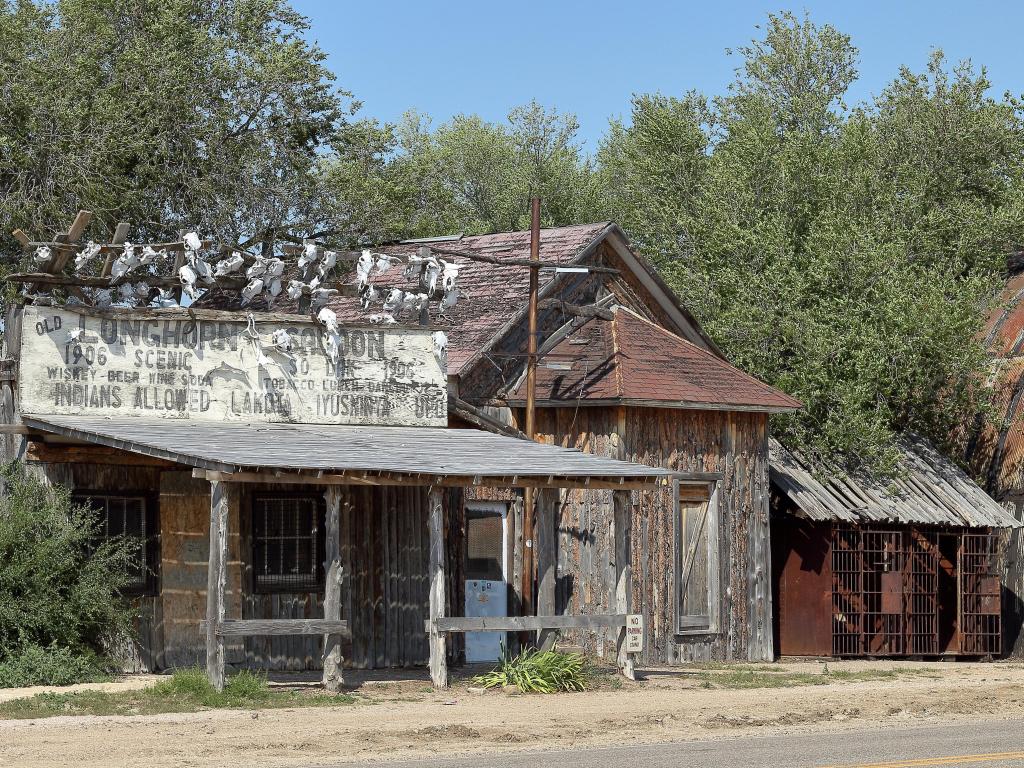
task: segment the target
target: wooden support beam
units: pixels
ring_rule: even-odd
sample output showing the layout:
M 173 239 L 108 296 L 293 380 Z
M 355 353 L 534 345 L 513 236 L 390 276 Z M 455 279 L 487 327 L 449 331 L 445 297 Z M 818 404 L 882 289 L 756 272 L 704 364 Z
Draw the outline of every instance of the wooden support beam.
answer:
M 434 622 L 445 616 L 445 540 L 443 526 L 443 503 L 442 490 L 436 486 L 431 486 L 428 495 L 429 560 L 430 589 L 429 596 L 429 617 L 431 621 L 429 629 L 429 666 L 432 684 L 437 690 L 448 686 L 447 663 L 447 636 L 437 629 Z
M 126 222 L 120 222 L 116 227 L 112 240 L 110 249 L 107 253 L 107 257 L 101 272 L 101 277 L 107 279 L 110 277 L 113 263 L 116 257 L 117 253 L 126 241 L 130 230 L 130 225 Z
M 631 491 L 615 491 L 613 495 L 614 556 L 616 573 L 615 596 L 615 609 L 618 614 L 629 614 L 632 610 L 631 526 L 632 522 L 632 504 Z M 618 667 L 624 676 L 631 680 L 635 680 L 634 660 L 626 651 L 626 628 L 624 624 L 618 631 L 616 646 Z
M 325 545 L 325 583 L 324 620 L 328 622 L 336 622 L 341 620 L 341 587 L 343 575 L 341 562 L 340 541 L 340 509 L 342 490 L 337 486 L 331 486 L 325 490 L 324 495 L 326 506 Z M 337 634 L 324 634 L 323 683 L 326 690 L 333 692 L 340 691 L 343 681 L 341 646 L 341 636 Z
M 432 623 L 440 632 L 510 632 L 531 631 L 547 629 L 569 629 L 594 630 L 624 628 L 626 624 L 626 614 L 590 614 L 580 615 L 485 617 L 447 617 L 425 622 L 425 631 L 429 631 Z
M 15 273 L 7 276 L 7 280 L 14 283 L 31 283 L 37 285 L 50 285 L 72 287 L 84 287 L 107 288 L 117 284 L 112 278 L 104 276 L 99 277 L 93 276 L 54 274 L 43 272 Z M 151 287 L 163 288 L 182 287 L 175 271 L 173 276 L 164 277 L 149 275 L 133 275 L 120 282 L 130 282 L 138 277 Z M 247 282 L 244 276 L 227 276 L 216 278 L 216 287 L 225 288 L 243 288 Z M 338 290 L 339 294 L 350 298 L 358 296 L 358 286 L 338 282 L 323 286 Z M 309 317 L 302 316 L 302 322 L 309 322 Z M 234 319 L 239 319 L 236 311 Z
M 629 490 L 657 490 L 668 482 L 669 478 L 653 478 L 646 480 L 622 480 L 552 477 L 525 477 L 514 475 L 499 477 L 459 476 L 425 476 L 397 473 L 375 474 L 371 473 L 306 475 L 294 473 L 256 472 L 220 472 L 212 470 L 193 469 L 193 477 L 226 482 L 319 485 L 407 486 L 411 485 L 445 487 L 540 488 L 561 488 Z
M 537 616 L 553 616 L 556 612 L 557 512 L 560 494 L 557 489 L 542 489 L 533 494 L 536 500 L 536 513 L 534 529 L 534 542 L 536 550 L 538 592 L 536 610 Z M 554 628 L 543 628 L 538 632 L 537 639 L 538 647 L 543 650 L 551 650 L 559 634 Z
M 93 216 L 92 212 L 85 210 L 80 210 L 77 215 L 67 233 L 65 242 L 69 244 L 77 243 L 84 233 Z
M 82 445 L 54 444 L 35 441 L 30 441 L 25 458 L 29 462 L 86 464 L 154 467 L 162 469 L 180 469 L 184 466 L 167 460 L 104 446 L 86 444 Z M 39 433 L 24 426 L 25 431 L 18 434 Z M 0 434 L 5 431 L 0 427 Z
M 225 657 L 223 636 L 220 631 L 225 617 L 225 600 L 227 544 L 228 509 L 227 486 L 214 480 L 211 484 L 210 536 L 208 567 L 206 625 L 206 658 L 207 675 L 210 682 L 217 691 L 223 690 L 225 679 Z
M 614 315 L 613 311 L 605 307 L 594 306 L 594 305 L 583 306 L 571 303 L 555 298 L 548 298 L 540 302 L 539 307 L 542 309 L 558 309 L 567 316 L 583 318 L 597 318 L 603 320 L 610 321 L 614 319 Z
M 266 620 L 226 620 L 221 622 L 216 632 L 219 637 L 276 636 L 301 636 L 322 635 L 328 633 L 332 636 L 349 634 L 348 621 L 312 619 L 268 619 Z M 209 625 L 207 621 L 201 621 L 201 630 L 207 633 Z
M 4 424 L 0 426 L 0 435 L 20 435 L 37 434 L 39 430 L 35 430 L 23 424 Z

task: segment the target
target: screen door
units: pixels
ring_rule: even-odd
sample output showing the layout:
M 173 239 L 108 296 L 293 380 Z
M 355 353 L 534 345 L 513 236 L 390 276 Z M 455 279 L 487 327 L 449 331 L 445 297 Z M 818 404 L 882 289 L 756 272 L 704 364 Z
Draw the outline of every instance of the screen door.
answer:
M 493 502 L 466 502 L 466 552 L 465 617 L 503 617 L 507 615 L 507 504 Z M 465 637 L 466 662 L 485 662 L 498 660 L 501 650 L 501 643 L 505 636 L 503 632 L 468 632 Z

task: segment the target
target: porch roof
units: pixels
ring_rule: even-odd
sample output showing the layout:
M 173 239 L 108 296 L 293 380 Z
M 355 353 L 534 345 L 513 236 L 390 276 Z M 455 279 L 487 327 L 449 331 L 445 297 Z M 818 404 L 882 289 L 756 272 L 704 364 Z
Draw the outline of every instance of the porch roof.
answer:
M 326 474 L 351 478 L 353 483 L 396 482 L 429 485 L 440 479 L 464 481 L 468 484 L 485 484 L 579 486 L 596 482 L 625 488 L 668 484 L 674 474 L 669 470 L 584 453 L 579 450 L 547 445 L 477 430 L 416 427 L 354 426 L 277 423 L 227 423 L 177 419 L 114 418 L 25 414 L 22 422 L 32 429 L 164 459 L 215 472 L 232 474 L 265 472 L 314 473 L 317 478 Z

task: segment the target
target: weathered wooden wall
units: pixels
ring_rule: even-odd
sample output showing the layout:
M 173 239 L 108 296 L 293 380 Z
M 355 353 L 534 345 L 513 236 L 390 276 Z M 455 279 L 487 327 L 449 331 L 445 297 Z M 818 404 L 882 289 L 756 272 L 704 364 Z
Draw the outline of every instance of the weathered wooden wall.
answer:
M 720 473 L 719 499 L 720 531 L 720 632 L 714 633 L 677 635 L 673 599 L 675 524 L 671 491 L 633 493 L 633 606 L 645 615 L 645 663 L 676 663 L 692 660 L 769 660 L 773 657 L 767 453 L 767 416 L 759 413 L 622 407 L 618 408 L 542 409 L 538 414 L 538 440 L 578 448 L 591 453 L 673 469 L 682 473 Z M 611 491 L 562 491 L 559 536 L 558 605 L 561 612 L 592 613 L 606 611 L 614 598 L 614 578 L 609 560 L 612 549 L 610 526 L 612 516 Z M 600 644 L 581 636 L 577 641 L 598 654 L 612 654 L 615 645 L 610 637 Z
M 373 488 L 352 486 L 341 489 L 342 618 L 349 621 L 353 636 L 342 643 L 344 662 L 347 667 L 370 668 L 424 664 L 427 659 L 426 635 L 423 629 L 427 614 L 427 564 L 426 488 Z M 208 551 L 209 487 L 206 481 L 189 481 L 205 487 L 194 488 L 182 498 L 161 496 L 163 517 L 164 547 L 166 657 L 169 666 L 202 663 L 205 651 L 199 624 L 205 613 L 206 563 Z M 323 616 L 323 591 L 258 593 L 253 589 L 251 521 L 251 494 L 271 487 L 244 485 L 230 498 L 227 618 L 258 619 L 317 618 Z M 226 658 L 228 665 L 273 670 L 318 670 L 322 664 L 322 640 L 319 636 L 273 637 L 248 637 L 226 646 Z M 461 600 L 461 548 L 457 530 L 449 532 L 449 575 L 453 600 Z M 451 512 L 458 499 L 449 493 L 449 523 L 459 527 L 459 516 Z M 272 490 L 310 492 L 310 486 L 281 486 Z

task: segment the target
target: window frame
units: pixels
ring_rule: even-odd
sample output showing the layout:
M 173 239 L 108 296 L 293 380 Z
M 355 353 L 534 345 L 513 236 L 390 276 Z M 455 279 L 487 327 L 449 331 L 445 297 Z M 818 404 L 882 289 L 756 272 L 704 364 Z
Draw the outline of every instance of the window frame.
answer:
M 144 524 L 147 531 L 152 532 L 145 539 L 143 544 L 146 560 L 150 564 L 144 584 L 130 586 L 120 592 L 124 597 L 155 597 L 160 595 L 162 570 L 159 495 L 151 490 L 121 489 L 114 491 L 90 488 L 90 489 L 75 488 L 70 495 L 74 504 L 90 506 L 89 500 L 93 498 L 116 499 L 141 499 L 143 503 Z
M 465 500 L 463 507 L 466 528 L 463 561 L 464 574 L 468 574 L 469 570 L 468 527 L 470 517 L 501 517 L 501 522 L 502 537 L 501 558 L 502 578 L 499 580 L 509 583 L 511 566 L 509 552 L 509 531 L 511 507 L 511 502 L 482 500 Z
M 720 496 L 722 477 L 720 473 L 678 475 L 673 484 L 673 607 L 675 636 L 680 637 L 704 636 L 721 634 L 721 572 L 720 568 L 721 542 L 721 513 Z M 691 613 L 683 615 L 680 610 L 682 583 L 682 568 L 685 556 L 682 545 L 681 492 L 684 486 L 705 486 L 708 493 L 708 505 L 704 528 L 707 550 L 707 615 Z
M 253 594 L 325 594 L 326 574 L 325 564 L 326 552 L 326 501 L 322 493 L 303 491 L 256 491 L 251 493 L 247 506 L 249 511 L 249 523 L 248 528 L 251 588 Z M 310 499 L 316 502 L 317 530 L 314 535 L 317 549 L 314 558 L 316 581 L 315 585 L 273 584 L 261 584 L 257 570 L 257 554 L 259 538 L 257 531 L 256 518 L 257 504 L 263 499 Z M 275 579 L 283 578 L 282 574 L 276 574 Z

